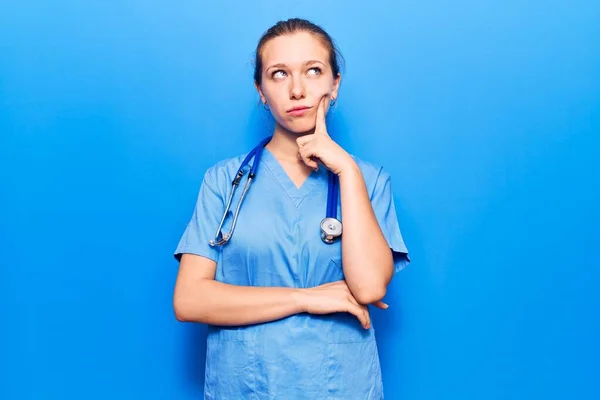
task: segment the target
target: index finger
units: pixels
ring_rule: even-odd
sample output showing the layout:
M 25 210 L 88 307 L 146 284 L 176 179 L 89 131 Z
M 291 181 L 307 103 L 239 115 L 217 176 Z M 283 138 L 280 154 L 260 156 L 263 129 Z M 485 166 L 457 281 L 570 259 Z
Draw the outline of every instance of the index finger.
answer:
M 322 133 L 326 132 L 325 113 L 326 100 L 328 97 L 328 93 L 321 98 L 321 99 L 318 106 L 316 117 L 315 133 Z
M 370 325 L 369 317 L 367 315 L 364 310 L 359 306 L 355 304 L 350 303 L 348 309 L 347 307 L 347 312 L 348 312 L 356 317 L 360 322 L 363 327 L 363 328 L 368 329 Z

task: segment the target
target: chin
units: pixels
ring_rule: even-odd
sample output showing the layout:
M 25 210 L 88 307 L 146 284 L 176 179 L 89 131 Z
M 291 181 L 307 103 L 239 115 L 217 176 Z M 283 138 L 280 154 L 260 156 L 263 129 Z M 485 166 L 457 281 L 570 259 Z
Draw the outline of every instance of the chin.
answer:
M 290 123 L 280 124 L 283 128 L 292 133 L 299 136 L 309 133 L 314 130 L 315 127 L 314 122 L 312 123 L 308 121 L 303 123 L 302 121 L 298 121 L 295 123 Z

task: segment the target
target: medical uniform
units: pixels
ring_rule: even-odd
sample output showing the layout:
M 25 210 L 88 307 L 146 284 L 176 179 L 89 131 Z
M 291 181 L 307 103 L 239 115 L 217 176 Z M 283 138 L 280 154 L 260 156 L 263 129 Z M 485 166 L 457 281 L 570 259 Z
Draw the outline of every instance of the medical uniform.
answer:
M 245 286 L 312 287 L 343 279 L 341 243 L 325 244 L 321 239 L 320 222 L 325 217 L 328 188 L 327 170 L 322 166 L 308 177 L 298 189 L 270 151 L 264 148 L 255 179 L 242 205 L 235 231 L 230 241 L 222 247 L 209 246 L 221 219 L 231 187 L 231 183 L 245 155 L 225 160 L 208 169 L 204 177 L 193 215 L 175 251 L 177 260 L 184 253 L 196 254 L 217 261 L 216 281 Z M 379 357 L 373 328 L 364 330 L 356 317 L 348 313 L 313 315 L 302 313 L 275 321 L 248 326 L 230 327 L 208 326 L 205 385 L 205 399 L 231 400 L 254 399 L 316 400 L 321 399 L 366 400 L 383 398 L 383 393 Z M 375 213 L 387 242 L 393 251 L 395 273 L 404 268 L 410 260 L 400 232 L 394 207 L 389 174 L 382 169 L 354 157 L 363 174 Z M 235 196 L 222 232 L 227 232 L 247 178 L 246 174 Z M 337 217 L 342 220 L 340 204 Z

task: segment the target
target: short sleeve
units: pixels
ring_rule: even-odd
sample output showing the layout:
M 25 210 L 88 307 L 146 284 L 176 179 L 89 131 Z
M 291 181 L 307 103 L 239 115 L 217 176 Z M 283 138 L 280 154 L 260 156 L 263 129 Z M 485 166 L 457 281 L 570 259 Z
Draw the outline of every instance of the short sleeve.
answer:
M 380 169 L 371 197 L 371 201 L 373 209 L 382 231 L 393 253 L 394 267 L 394 272 L 397 273 L 406 267 L 410 261 L 407 248 L 402 237 L 396 213 L 391 185 L 391 177 L 386 171 Z
M 209 240 L 213 239 L 222 215 L 223 209 L 223 200 L 216 187 L 216 183 L 209 171 L 204 175 L 199 192 L 194 210 L 191 218 L 178 244 L 174 253 L 176 260 L 180 261 L 182 254 L 187 253 L 193 254 L 205 257 L 217 262 L 219 250 L 209 245 Z

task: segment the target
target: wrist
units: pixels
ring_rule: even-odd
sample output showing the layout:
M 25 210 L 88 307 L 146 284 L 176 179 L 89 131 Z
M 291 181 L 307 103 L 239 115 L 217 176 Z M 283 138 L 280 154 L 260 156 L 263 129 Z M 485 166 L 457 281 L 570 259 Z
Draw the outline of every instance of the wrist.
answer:
M 308 308 L 308 295 L 309 297 L 308 289 L 296 288 L 298 289 L 293 289 L 291 293 L 291 297 L 296 309 L 300 312 L 307 312 Z
M 348 160 L 342 165 L 340 169 L 337 173 L 338 177 L 342 178 L 342 176 L 353 176 L 360 175 L 361 171 L 357 164 L 352 157 L 348 157 Z

